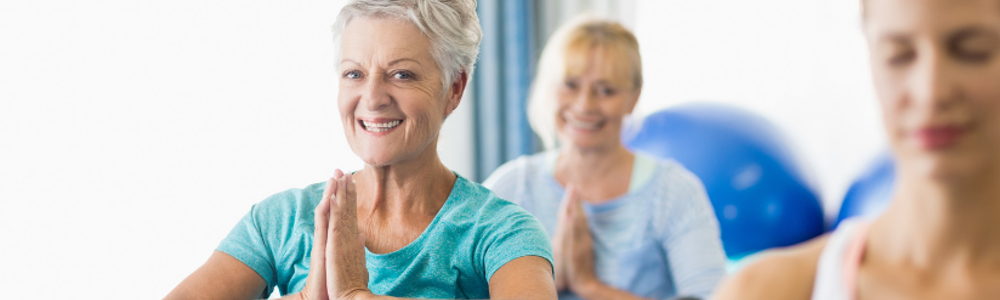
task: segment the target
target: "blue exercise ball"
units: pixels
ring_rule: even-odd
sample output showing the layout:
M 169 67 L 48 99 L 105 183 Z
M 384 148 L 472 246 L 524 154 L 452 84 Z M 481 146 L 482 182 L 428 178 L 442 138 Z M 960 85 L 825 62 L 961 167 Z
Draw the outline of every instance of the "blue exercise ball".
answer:
M 895 165 L 890 153 L 886 151 L 878 156 L 850 187 L 843 200 L 834 228 L 839 225 L 841 221 L 850 217 L 860 216 L 865 217 L 875 217 L 882 213 L 888 206 L 891 201 L 895 180 Z
M 799 164 L 792 148 L 775 125 L 757 114 L 730 105 L 700 102 L 677 106 L 653 113 L 640 122 L 631 124 L 624 129 L 623 142 L 628 149 L 663 159 L 672 159 L 682 164 L 702 180 L 719 221 L 724 249 L 729 259 L 737 259 L 764 249 L 793 245 L 816 237 L 824 232 L 824 214 L 817 194 L 806 180 L 804 167 Z

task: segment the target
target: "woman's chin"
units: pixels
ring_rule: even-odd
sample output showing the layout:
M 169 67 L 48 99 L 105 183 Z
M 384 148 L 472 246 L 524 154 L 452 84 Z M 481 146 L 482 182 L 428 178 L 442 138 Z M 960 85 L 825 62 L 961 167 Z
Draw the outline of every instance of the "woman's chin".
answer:
M 357 153 L 358 156 L 364 161 L 366 165 L 370 166 L 379 167 L 391 165 L 396 161 L 398 156 L 393 153 L 383 150 L 369 150 L 362 153 Z
M 988 170 L 989 166 L 994 164 L 978 158 L 978 155 L 972 154 L 948 153 L 950 154 L 940 154 L 924 155 L 920 157 L 915 165 L 919 174 L 924 174 L 925 177 L 937 182 L 959 185 L 975 181 L 979 178 L 983 178 L 982 174 Z
M 584 150 L 596 150 L 609 148 L 615 145 L 613 142 L 610 142 L 603 139 L 581 138 L 575 138 L 573 139 L 569 139 L 569 143 L 565 144 L 575 149 Z

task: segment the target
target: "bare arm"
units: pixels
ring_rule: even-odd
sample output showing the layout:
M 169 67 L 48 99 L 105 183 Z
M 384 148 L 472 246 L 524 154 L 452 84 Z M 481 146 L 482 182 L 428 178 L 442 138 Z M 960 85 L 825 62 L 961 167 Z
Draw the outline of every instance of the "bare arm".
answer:
M 266 281 L 250 267 L 237 259 L 223 252 L 215 251 L 204 265 L 199 268 L 185 279 L 167 295 L 164 299 L 242 299 L 266 298 L 268 295 L 263 294 L 266 289 Z
M 617 289 L 611 286 L 605 284 L 599 281 L 592 281 L 590 284 L 580 287 L 576 293 L 579 297 L 589 300 L 614 300 L 618 299 L 625 300 L 633 300 L 646 299 L 632 294 L 629 292 Z
M 739 299 L 784 300 L 807 300 L 811 298 L 818 259 L 826 243 L 826 235 L 800 245 L 767 253 L 757 261 L 748 266 L 720 286 L 713 298 L 717 300 Z
M 489 285 L 491 299 L 557 299 L 551 264 L 546 259 L 536 256 L 525 256 L 513 260 L 507 263 L 495 272 L 490 281 Z
M 254 270 L 239 260 L 221 251 L 215 251 L 206 263 L 180 283 L 165 299 L 253 299 L 266 298 L 270 295 L 265 294 L 267 282 Z M 331 178 L 327 183 L 323 198 L 315 209 L 315 238 L 311 256 L 310 270 L 305 287 L 300 292 L 287 295 L 280 299 L 289 299 L 304 300 L 308 299 L 323 300 L 327 299 L 325 268 L 326 262 L 324 254 L 327 237 L 327 230 L 329 221 L 330 197 L 337 191 L 336 178 Z M 343 175 L 339 170 L 334 174 L 338 178 Z

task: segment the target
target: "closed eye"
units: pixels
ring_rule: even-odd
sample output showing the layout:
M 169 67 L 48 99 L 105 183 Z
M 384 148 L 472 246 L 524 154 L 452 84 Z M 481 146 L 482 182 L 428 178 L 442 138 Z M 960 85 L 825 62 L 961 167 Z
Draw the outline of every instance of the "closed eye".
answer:
M 952 35 L 947 41 L 947 46 L 950 53 L 958 59 L 970 63 L 983 63 L 989 61 L 1000 48 L 1000 36 L 986 30 L 975 28 L 968 28 L 959 31 Z

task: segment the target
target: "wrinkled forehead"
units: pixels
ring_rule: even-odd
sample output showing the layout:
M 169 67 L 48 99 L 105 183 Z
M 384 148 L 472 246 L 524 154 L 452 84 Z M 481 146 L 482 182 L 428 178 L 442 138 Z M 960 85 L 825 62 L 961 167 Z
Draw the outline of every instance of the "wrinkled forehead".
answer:
M 340 45 L 342 54 L 341 62 L 347 61 L 364 62 L 391 61 L 398 59 L 407 59 L 434 64 L 430 51 L 431 44 L 428 38 L 414 25 L 408 21 L 392 18 L 366 17 L 359 17 L 351 20 L 345 27 Z
M 862 0 L 865 28 L 871 38 L 882 38 L 895 35 L 941 35 L 960 28 L 969 26 L 1000 29 L 1000 0 Z

